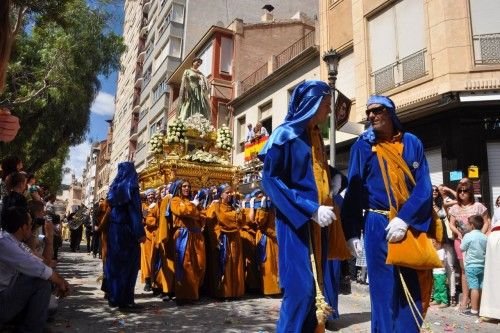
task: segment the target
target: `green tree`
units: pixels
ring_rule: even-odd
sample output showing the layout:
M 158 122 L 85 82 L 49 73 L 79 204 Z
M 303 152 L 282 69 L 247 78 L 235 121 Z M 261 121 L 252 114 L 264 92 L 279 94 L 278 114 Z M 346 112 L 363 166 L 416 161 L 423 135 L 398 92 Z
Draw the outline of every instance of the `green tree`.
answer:
M 101 6 L 88 6 L 85 0 L 49 0 L 41 1 L 17 0 L 12 10 L 13 21 L 23 24 L 23 28 L 18 30 L 16 40 L 12 49 L 11 60 L 8 71 L 5 91 L 0 97 L 0 106 L 7 107 L 20 118 L 21 128 L 15 140 L 0 147 L 0 156 L 17 155 L 23 158 L 25 167 L 29 172 L 41 172 L 46 179 L 41 180 L 54 185 L 62 178 L 62 167 L 69 152 L 69 147 L 83 142 L 88 131 L 91 105 L 100 87 L 98 75 L 108 75 L 119 68 L 121 54 L 125 48 L 121 37 L 113 33 L 108 26 L 111 16 L 103 10 Z

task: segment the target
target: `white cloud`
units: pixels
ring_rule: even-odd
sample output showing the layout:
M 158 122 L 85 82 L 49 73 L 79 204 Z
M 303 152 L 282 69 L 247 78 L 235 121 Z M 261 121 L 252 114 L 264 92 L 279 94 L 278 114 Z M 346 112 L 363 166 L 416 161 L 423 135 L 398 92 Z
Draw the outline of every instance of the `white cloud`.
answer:
M 100 91 L 96 97 L 91 107 L 91 112 L 100 115 L 107 116 L 111 116 L 114 114 L 115 104 L 114 100 L 114 96 L 108 93 Z
M 82 174 L 85 167 L 86 159 L 90 154 L 91 144 L 86 141 L 81 144 L 76 146 L 70 147 L 69 159 L 64 166 L 71 169 L 71 173 L 66 175 L 64 175 L 62 183 L 65 184 L 71 184 L 71 174 L 72 173 L 75 174 L 76 178 L 80 181 L 82 180 Z

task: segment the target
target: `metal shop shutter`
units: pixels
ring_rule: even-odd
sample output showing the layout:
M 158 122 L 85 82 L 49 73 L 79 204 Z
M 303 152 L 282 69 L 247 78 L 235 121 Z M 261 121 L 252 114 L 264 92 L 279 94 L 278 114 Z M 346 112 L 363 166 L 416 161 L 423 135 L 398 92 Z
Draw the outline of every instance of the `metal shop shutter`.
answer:
M 441 148 L 436 148 L 434 149 L 430 149 L 425 151 L 424 153 L 428 163 L 429 167 L 430 176 L 432 185 L 438 185 L 443 184 L 443 178 L 442 161 Z
M 491 207 L 490 215 L 495 207 L 494 204 L 496 199 L 500 194 L 500 142 L 488 142 L 487 145 L 487 154 L 488 160 L 489 178 L 490 190 L 491 202 L 490 209 Z

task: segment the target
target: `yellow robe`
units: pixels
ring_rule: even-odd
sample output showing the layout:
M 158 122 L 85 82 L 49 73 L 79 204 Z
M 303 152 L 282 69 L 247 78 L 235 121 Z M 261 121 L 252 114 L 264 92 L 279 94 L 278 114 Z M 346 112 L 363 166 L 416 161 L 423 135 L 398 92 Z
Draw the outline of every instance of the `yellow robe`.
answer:
M 166 219 L 165 215 L 168 204 L 171 199 L 171 195 L 169 194 L 163 198 L 160 204 L 159 215 L 159 221 L 157 243 L 158 254 L 161 259 L 161 267 L 156 277 L 155 282 L 156 286 L 161 289 L 163 293 L 169 294 L 174 292 L 175 285 L 174 284 L 174 256 L 175 248 L 173 238 L 173 226 Z
M 256 231 L 258 228 L 257 224 L 247 218 L 247 224 L 242 227 L 240 231 L 240 235 L 242 240 L 245 283 L 245 285 L 248 290 L 256 290 L 260 289 L 260 279 L 256 255 Z M 248 210 L 250 209 L 245 208 L 245 212 L 246 216 L 249 216 Z
M 152 270 L 154 254 L 154 245 L 156 241 L 158 227 L 159 209 L 158 204 L 153 204 L 143 203 L 142 205 L 143 215 L 145 215 L 143 222 L 145 229 L 146 237 L 146 241 L 141 244 L 141 281 L 144 283 L 146 279 L 151 278 L 152 276 Z
M 280 294 L 281 290 L 279 286 L 278 261 L 278 246 L 275 227 L 275 215 L 274 210 L 268 211 L 261 209 L 257 209 L 255 213 L 255 221 L 259 226 L 256 237 L 256 242 L 259 243 L 263 235 L 267 235 L 266 250 L 266 261 L 260 264 L 260 269 L 262 281 L 262 291 L 264 295 L 271 295 Z
M 217 221 L 217 226 L 215 232 L 218 240 L 221 234 L 227 235 L 227 251 L 226 264 L 223 277 L 218 281 L 217 296 L 226 298 L 231 297 L 239 297 L 243 295 L 245 291 L 242 246 L 241 237 L 239 233 L 241 226 L 245 224 L 245 214 L 242 212 L 237 212 L 230 206 L 224 203 L 214 202 L 207 211 L 207 216 L 210 217 L 214 216 Z
M 180 280 L 176 280 L 175 287 L 175 295 L 178 300 L 199 300 L 199 290 L 203 281 L 206 266 L 205 253 L 205 244 L 203 235 L 200 229 L 203 227 L 198 208 L 186 198 L 175 197 L 171 199 L 171 209 L 173 216 L 173 224 L 176 229 L 174 237 L 174 244 L 180 235 L 180 228 L 188 228 L 188 238 L 184 257 L 182 263 L 183 271 L 183 275 Z M 175 252 L 177 262 L 179 253 Z

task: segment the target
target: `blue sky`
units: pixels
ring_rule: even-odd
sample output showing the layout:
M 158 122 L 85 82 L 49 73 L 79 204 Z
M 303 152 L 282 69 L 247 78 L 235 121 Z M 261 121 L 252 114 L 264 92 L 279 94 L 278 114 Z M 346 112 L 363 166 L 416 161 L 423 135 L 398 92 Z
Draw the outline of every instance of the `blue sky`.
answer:
M 103 76 L 98 76 L 101 83 L 101 88 L 91 108 L 90 123 L 90 129 L 85 142 L 77 146 L 71 147 L 69 158 L 65 165 L 73 170 L 78 179 L 81 179 L 83 169 L 84 169 L 86 159 L 90 152 L 90 140 L 95 141 L 100 141 L 106 138 L 108 126 L 106 120 L 111 119 L 114 112 L 114 99 L 116 91 L 117 71 L 107 78 Z M 110 28 L 116 33 L 121 35 L 123 26 L 123 1 L 116 1 L 116 4 L 108 5 L 106 9 L 112 16 L 110 23 Z M 70 183 L 71 175 L 65 175 L 62 182 L 66 184 Z M 87 1 L 92 5 L 96 0 Z

